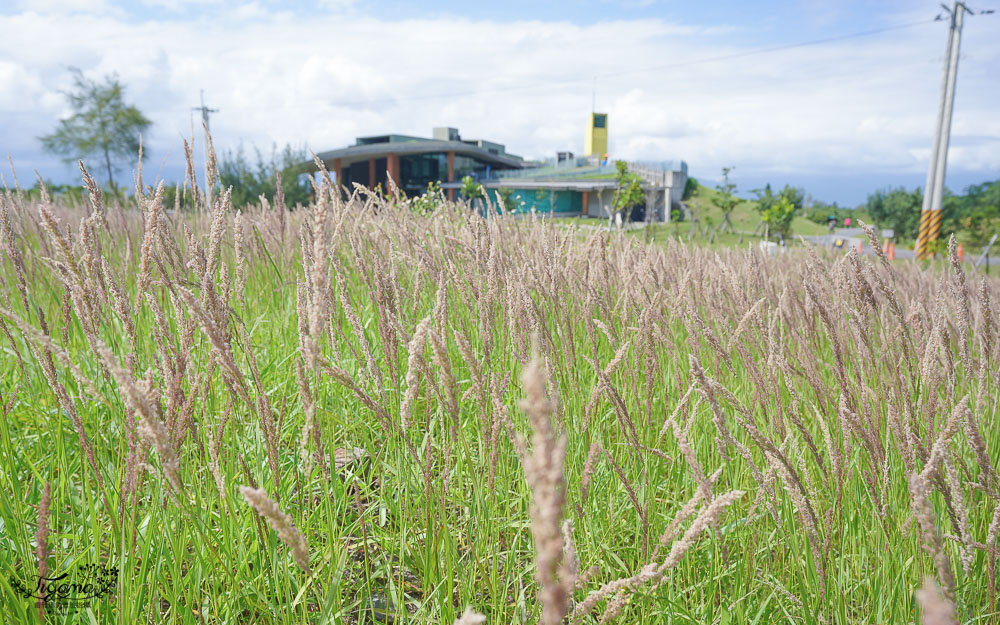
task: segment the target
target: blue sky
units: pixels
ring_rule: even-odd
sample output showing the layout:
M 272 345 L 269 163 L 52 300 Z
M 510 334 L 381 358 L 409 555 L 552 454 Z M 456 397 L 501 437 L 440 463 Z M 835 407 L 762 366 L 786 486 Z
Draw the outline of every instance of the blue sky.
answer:
M 328 0 L 317 2 L 276 2 L 220 0 L 15 0 L 0 7 L 0 152 L 10 153 L 24 181 L 33 168 L 57 183 L 77 180 L 76 171 L 40 150 L 36 137 L 51 130 L 68 111 L 60 91 L 71 83 L 66 66 L 77 66 L 94 79 L 115 71 L 128 87 L 128 98 L 154 120 L 145 170 L 173 181 L 183 174 L 181 139 L 191 133 L 191 109 L 203 87 L 209 104 L 221 110 L 212 120 L 216 149 L 292 144 L 320 151 L 352 143 L 355 136 L 391 132 L 426 135 L 437 125 L 459 126 L 464 137 L 480 137 L 504 143 L 511 152 L 541 158 L 565 149 L 580 152 L 596 80 L 596 108 L 609 113 L 612 157 L 650 160 L 685 159 L 693 176 L 712 182 L 729 165 L 741 189 L 789 183 L 805 187 L 814 198 L 854 205 L 877 187 L 923 185 L 937 102 L 947 26 L 932 19 L 942 11 L 936 2 L 684 2 L 647 0 L 558 2 L 419 2 Z M 1000 14 L 968 17 L 964 34 L 947 183 L 953 189 L 1000 177 L 1000 87 L 995 68 L 1000 67 Z M 970 7 L 1000 9 L 999 0 L 985 0 Z M 814 45 L 764 50 L 834 38 Z M 875 29 L 883 32 L 837 39 Z

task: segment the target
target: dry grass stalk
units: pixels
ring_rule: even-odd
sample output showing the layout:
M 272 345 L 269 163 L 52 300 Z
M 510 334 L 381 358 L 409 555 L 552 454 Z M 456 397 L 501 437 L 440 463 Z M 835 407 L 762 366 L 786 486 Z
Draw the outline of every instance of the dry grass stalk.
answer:
M 971 314 L 969 306 L 967 282 L 965 272 L 958 257 L 955 235 L 953 233 L 949 239 L 949 258 L 953 272 L 953 280 L 950 285 L 953 296 L 957 301 L 959 310 L 958 323 L 958 341 L 961 358 L 966 375 L 970 375 L 973 371 L 971 356 L 969 349 L 969 332 L 971 325 Z
M 235 284 L 237 298 L 245 305 L 245 293 L 247 281 L 247 266 L 248 262 L 245 253 L 245 237 L 242 211 L 237 210 L 233 225 L 234 233 L 234 253 L 236 269 L 236 286 Z
M 998 540 L 1000 540 L 1000 502 L 997 502 L 994 508 L 992 518 L 988 528 L 986 541 L 989 588 L 989 592 L 991 603 L 991 608 L 995 608 L 995 591 L 997 578 L 996 573 L 996 566 L 998 550 Z
M 404 429 L 408 427 L 411 421 L 413 404 L 416 399 L 419 388 L 419 369 L 429 327 L 433 317 L 429 315 L 419 322 L 408 344 L 408 363 L 406 377 L 406 388 L 400 408 L 400 421 Z
M 939 579 L 944 586 L 945 595 L 949 598 L 954 597 L 955 581 L 949 558 L 946 552 L 936 524 L 936 518 L 930 500 L 931 491 L 925 475 L 919 474 L 912 474 L 909 479 L 909 487 L 912 509 L 918 524 L 924 546 L 930 554 L 935 564 Z
M 597 464 L 598 459 L 603 456 L 603 449 L 599 442 L 595 441 L 590 446 L 581 476 L 580 499 L 580 506 L 585 505 L 588 497 L 592 476 Z M 583 515 L 582 508 L 579 512 L 581 517 Z
M 137 384 L 130 374 L 122 368 L 109 348 L 100 343 L 98 350 L 104 363 L 120 388 L 124 391 L 126 402 L 141 417 L 137 428 L 140 435 L 155 448 L 160 457 L 162 470 L 172 489 L 173 494 L 180 494 L 183 490 L 179 467 L 179 460 L 172 440 L 163 422 L 159 401 L 151 396 L 154 392 L 152 380 L 152 371 L 148 372 L 147 378 L 143 383 Z
M 921 625 L 957 625 L 954 606 L 950 600 L 942 594 L 938 586 L 931 577 L 925 577 L 923 587 L 915 593 L 920 609 Z
M 38 522 L 35 536 L 36 542 L 35 554 L 38 563 L 39 593 L 44 596 L 46 592 L 46 580 L 48 576 L 48 561 L 50 554 L 48 540 L 50 529 L 51 484 L 47 480 L 44 485 L 38 512 Z M 45 598 L 40 598 L 37 604 L 40 619 L 44 616 L 45 604 Z
M 625 606 L 628 594 L 644 584 L 661 584 L 665 572 L 677 565 L 706 529 L 716 524 L 723 511 L 746 493 L 739 491 L 732 491 L 718 497 L 700 513 L 680 538 L 674 542 L 668 555 L 662 563 L 651 562 L 645 566 L 634 576 L 615 580 L 590 593 L 583 602 L 576 605 L 570 617 L 570 622 L 574 624 L 578 623 L 595 608 L 598 602 L 610 596 L 614 597 L 609 603 L 598 622 L 605 623 L 617 617 Z M 677 519 L 682 519 L 692 515 L 697 504 L 702 498 L 699 494 L 680 511 Z
M 541 625 L 560 625 L 568 612 L 569 603 L 576 579 L 568 574 L 570 570 L 564 562 L 565 557 L 561 526 L 565 497 L 565 480 L 563 471 L 567 444 L 565 436 L 557 433 L 552 423 L 553 405 L 546 393 L 544 374 L 536 354 L 521 374 L 526 397 L 521 404 L 533 427 L 532 449 L 524 465 L 525 475 L 532 493 L 531 528 L 535 546 L 536 579 L 540 587 L 538 598 L 542 606 Z
M 263 489 L 252 488 L 247 486 L 241 486 L 240 491 L 247 503 L 259 513 L 278 534 L 279 539 L 290 549 L 294 560 L 306 573 L 311 574 L 309 563 L 308 545 L 304 536 L 295 526 L 291 517 L 281 511 L 277 504 L 271 500 Z
M 461 616 L 455 620 L 453 625 L 480 625 L 486 621 L 486 617 L 483 615 L 474 611 L 471 607 L 467 606 Z

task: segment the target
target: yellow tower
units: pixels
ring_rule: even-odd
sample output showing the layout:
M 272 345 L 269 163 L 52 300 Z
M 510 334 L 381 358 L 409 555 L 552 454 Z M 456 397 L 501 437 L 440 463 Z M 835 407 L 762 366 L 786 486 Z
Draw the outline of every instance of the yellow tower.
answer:
M 585 138 L 585 148 L 584 152 L 585 156 L 595 155 L 602 159 L 607 152 L 608 146 L 608 115 L 605 113 L 592 113 L 590 119 Z

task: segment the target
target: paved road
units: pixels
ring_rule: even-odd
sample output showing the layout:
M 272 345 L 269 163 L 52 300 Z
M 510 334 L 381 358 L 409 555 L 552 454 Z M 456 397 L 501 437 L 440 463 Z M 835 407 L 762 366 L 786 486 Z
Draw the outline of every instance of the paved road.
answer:
M 835 240 L 840 239 L 844 241 L 842 249 L 846 252 L 848 249 L 857 248 L 858 242 L 862 243 L 862 255 L 875 255 L 875 251 L 870 246 L 868 239 L 861 228 L 844 228 L 838 230 L 833 234 L 800 237 L 813 244 L 822 247 L 833 247 Z M 895 251 L 895 259 L 908 260 L 915 260 L 915 251 L 898 247 Z M 608 228 L 608 221 L 594 219 L 595 224 L 581 224 L 577 226 L 585 229 L 604 230 Z M 627 222 L 621 225 L 622 230 L 639 230 L 645 226 L 645 222 Z M 991 255 L 988 259 L 991 270 L 1000 274 L 1000 257 Z M 964 263 L 971 264 L 978 260 L 978 255 L 967 254 L 964 259 Z M 747 237 L 756 237 L 758 232 L 735 232 L 735 234 L 741 234 Z M 978 269 L 980 271 L 987 271 L 987 262 L 984 261 Z M 663 222 L 654 222 L 661 225 Z
M 834 242 L 837 238 L 844 240 L 843 249 L 845 250 L 857 247 L 859 241 L 863 243 L 862 250 L 862 255 L 875 255 L 875 251 L 870 246 L 867 237 L 852 236 L 855 229 L 851 229 L 845 236 L 843 228 L 832 235 L 810 236 L 802 237 L 815 245 L 826 247 L 833 247 Z M 989 263 L 991 271 L 1000 272 L 1000 257 L 992 255 L 979 266 L 978 271 L 986 271 Z M 915 259 L 915 250 L 896 248 L 895 253 L 897 259 Z M 965 254 L 964 263 L 972 265 L 979 258 L 979 254 Z

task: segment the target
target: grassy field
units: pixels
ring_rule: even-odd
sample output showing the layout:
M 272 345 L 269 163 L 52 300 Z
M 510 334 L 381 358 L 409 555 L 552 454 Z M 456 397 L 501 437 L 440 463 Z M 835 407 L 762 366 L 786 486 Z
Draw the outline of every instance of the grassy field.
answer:
M 733 232 L 718 232 L 723 220 L 723 212 L 711 202 L 717 191 L 700 185 L 695 196 L 686 201 L 691 210 L 697 213 L 700 221 L 700 229 L 693 229 L 690 221 L 666 223 L 652 223 L 640 230 L 629 230 L 625 235 L 664 243 L 668 238 L 714 248 L 744 248 L 747 242 L 763 241 L 764 235 L 759 214 L 755 208 L 755 201 L 743 200 L 731 211 L 730 220 L 733 227 Z M 797 236 L 826 235 L 828 231 L 826 224 L 818 224 L 800 215 L 793 218 L 791 244 L 797 244 Z M 596 227 L 606 226 L 608 220 L 584 217 L 556 218 L 554 222 L 562 225 Z M 713 237 L 708 233 L 716 229 Z
M 967 275 L 944 263 L 939 271 L 804 250 L 772 259 L 747 251 L 647 245 L 618 233 L 579 233 L 534 219 L 482 218 L 450 203 L 418 215 L 404 203 L 359 196 L 343 202 L 324 185 L 319 205 L 288 213 L 279 197 L 238 213 L 224 198 L 192 215 L 165 211 L 154 194 L 106 205 L 96 190 L 87 211 L 27 201 L 14 189 L 0 199 L 0 353 L 0 543 L 0 614 L 4 623 L 562 623 L 901 623 L 998 623 L 996 560 L 1000 512 L 997 313 L 1000 282 Z

